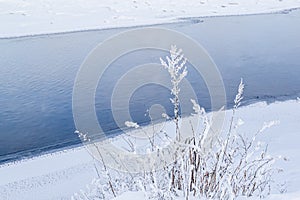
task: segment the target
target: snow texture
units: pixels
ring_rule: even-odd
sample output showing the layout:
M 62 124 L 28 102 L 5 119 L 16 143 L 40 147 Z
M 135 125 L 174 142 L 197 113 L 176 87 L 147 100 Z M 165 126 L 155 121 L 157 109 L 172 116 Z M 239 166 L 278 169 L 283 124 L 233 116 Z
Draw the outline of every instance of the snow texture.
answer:
M 113 0 L 109 1 L 85 0 L 64 1 L 60 0 L 0 0 L 0 38 L 9 37 L 74 31 L 109 28 L 133 26 L 171 22 L 177 21 L 182 18 L 197 17 L 232 15 L 239 15 L 265 13 L 271 13 L 290 9 L 300 7 L 300 0 L 204 0 L 175 1 L 159 0 L 137 0 L 119 1 Z

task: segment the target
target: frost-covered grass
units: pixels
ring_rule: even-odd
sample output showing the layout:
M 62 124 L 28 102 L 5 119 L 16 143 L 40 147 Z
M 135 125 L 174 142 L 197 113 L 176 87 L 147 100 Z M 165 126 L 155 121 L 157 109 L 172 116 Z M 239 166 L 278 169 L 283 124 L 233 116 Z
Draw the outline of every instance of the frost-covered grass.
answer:
M 273 180 L 273 174 L 282 172 L 282 169 L 278 169 L 273 167 L 274 162 L 283 158 L 272 156 L 268 153 L 268 144 L 256 139 L 266 130 L 279 123 L 279 121 L 264 122 L 263 126 L 250 135 L 243 134 L 237 129 L 245 122 L 240 118 L 236 118 L 235 114 L 242 101 L 243 97 L 244 84 L 242 80 L 238 88 L 237 93 L 229 122 L 228 129 L 223 128 L 220 133 L 215 132 L 211 118 L 206 113 L 204 109 L 192 99 L 191 104 L 195 113 L 191 118 L 181 119 L 179 111 L 180 102 L 179 104 L 180 83 L 187 74 L 186 61 L 181 50 L 173 46 L 170 51 L 170 56 L 165 59 L 161 59 L 161 64 L 169 73 L 172 85 L 171 92 L 173 96 L 170 100 L 174 107 L 174 115 L 171 117 L 167 116 L 174 128 L 173 133 L 165 131 L 163 134 L 155 133 L 148 135 L 149 141 L 147 150 L 152 150 L 157 156 L 156 160 L 160 160 L 159 165 L 164 162 L 164 154 L 161 153 L 161 143 L 153 142 L 159 139 L 171 143 L 175 142 L 176 146 L 171 154 L 174 159 L 171 163 L 166 163 L 158 169 L 155 163 L 150 171 L 145 169 L 143 172 L 132 172 L 128 171 L 122 172 L 117 169 L 111 169 L 107 168 L 105 161 L 100 158 L 100 163 L 95 165 L 98 176 L 85 191 L 81 191 L 73 195 L 72 199 L 110 199 L 127 191 L 142 191 L 147 199 L 177 199 L 180 197 L 187 200 L 192 198 L 203 199 L 235 199 L 241 197 L 251 197 L 264 198 L 268 196 L 277 184 L 282 184 Z M 128 135 L 122 138 L 129 144 L 132 153 L 137 153 L 137 142 Z M 138 129 L 141 127 L 136 123 L 126 121 L 125 125 Z M 88 135 L 78 132 L 80 138 L 86 141 L 90 141 Z M 190 120 L 190 125 L 183 129 L 180 127 L 185 120 Z M 192 118 L 200 119 L 200 128 L 192 122 Z M 185 132 L 192 132 L 192 136 L 184 137 Z M 89 145 L 104 145 L 101 143 L 95 143 L 93 142 Z M 279 192 L 285 192 L 285 189 L 279 188 Z M 98 152 L 102 159 L 102 152 L 98 151 Z M 176 136 L 173 139 L 170 135 Z
M 52 0 L 0 0 L 0 22 L 1 26 L 0 37 L 8 37 L 52 33 L 93 29 L 142 25 L 162 23 L 176 21 L 180 18 L 191 17 L 231 15 L 237 15 L 274 12 L 294 8 L 300 7 L 300 0 L 224 0 L 198 0 L 180 1 L 154 0 L 103 1 L 91 0 L 76 0 L 72 1 Z

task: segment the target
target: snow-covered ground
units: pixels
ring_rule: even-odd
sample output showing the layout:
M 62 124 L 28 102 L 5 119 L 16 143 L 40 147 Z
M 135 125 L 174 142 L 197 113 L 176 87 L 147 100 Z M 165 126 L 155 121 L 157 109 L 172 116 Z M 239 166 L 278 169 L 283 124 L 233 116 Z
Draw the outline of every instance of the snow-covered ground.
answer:
M 20 199 L 24 200 L 41 199 L 45 200 L 52 199 L 70 199 L 70 196 L 81 189 L 85 189 L 87 184 L 89 184 L 96 175 L 93 160 L 84 147 L 80 147 L 67 150 L 30 159 L 7 164 L 0 166 L 0 200 L 13 200 Z M 275 167 L 283 168 L 284 172 L 274 177 L 278 183 L 282 183 L 286 182 L 285 186 L 288 193 L 281 195 L 275 187 L 270 199 L 300 199 L 300 148 L 299 144 L 300 136 L 299 132 L 300 128 L 299 120 L 300 118 L 300 100 L 291 100 L 283 102 L 276 102 L 269 105 L 263 102 L 258 103 L 239 108 L 235 116 L 242 119 L 245 123 L 239 129 L 240 133 L 252 134 L 261 128 L 264 122 L 275 120 L 280 120 L 280 124 L 266 130 L 263 134 L 260 139 L 269 144 L 269 151 L 272 155 L 285 157 L 282 160 L 276 163 Z M 118 200 L 123 199 L 132 199 L 133 195 L 137 199 L 143 199 L 143 192 L 130 192 L 117 197 Z M 228 123 L 232 112 L 228 110 L 226 115 Z
M 0 38 L 7 37 L 72 31 L 118 27 L 131 26 L 161 23 L 177 21 L 179 18 L 192 17 L 251 14 L 275 12 L 293 8 L 300 7 L 300 0 L 190 0 L 186 1 L 182 0 L 178 1 L 158 0 L 125 0 L 121 1 L 113 0 L 102 1 L 96 0 L 10 0 L 0 0 Z

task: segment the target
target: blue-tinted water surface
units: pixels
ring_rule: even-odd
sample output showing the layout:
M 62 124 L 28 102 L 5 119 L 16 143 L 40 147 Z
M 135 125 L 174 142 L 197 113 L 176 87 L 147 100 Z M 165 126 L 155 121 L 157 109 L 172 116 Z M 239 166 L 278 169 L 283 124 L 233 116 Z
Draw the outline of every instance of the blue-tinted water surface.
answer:
M 80 142 L 74 132 L 75 128 L 72 113 L 72 90 L 77 71 L 86 56 L 98 43 L 117 33 L 127 29 L 110 29 L 59 34 L 0 39 L 0 163 L 26 156 L 34 155 L 46 151 L 79 144 Z M 173 24 L 167 24 L 158 26 L 179 31 L 191 37 L 203 45 L 216 63 L 223 77 L 227 93 L 228 107 L 232 105 L 237 86 L 242 76 L 246 84 L 245 97 L 246 102 L 258 100 L 265 100 L 270 101 L 293 98 L 300 94 L 300 11 L 296 10 L 287 14 L 283 13 L 275 14 L 189 19 Z M 136 65 L 151 62 L 159 63 L 159 57 L 167 55 L 163 52 L 147 50 L 128 55 L 117 60 L 103 78 L 97 92 L 96 100 L 96 107 L 98 118 L 108 135 L 118 131 L 112 119 L 110 107 L 110 97 L 113 85 L 125 71 Z M 148 85 L 136 91 L 131 100 L 130 105 L 133 118 L 138 122 L 145 122 L 150 119 L 144 116 L 145 110 L 151 105 L 162 101 L 165 106 L 170 114 L 172 109 L 168 100 L 170 96 L 169 91 L 156 85 Z M 190 69 L 188 79 L 197 90 L 198 99 L 201 104 L 209 110 L 210 106 L 208 91 L 201 77 Z

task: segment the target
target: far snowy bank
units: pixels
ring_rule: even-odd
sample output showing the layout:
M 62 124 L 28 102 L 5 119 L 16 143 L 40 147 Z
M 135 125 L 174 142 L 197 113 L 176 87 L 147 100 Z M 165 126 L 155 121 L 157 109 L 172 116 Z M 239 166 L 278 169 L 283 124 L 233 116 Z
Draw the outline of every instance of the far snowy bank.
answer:
M 90 183 L 96 176 L 93 159 L 90 157 L 85 148 L 80 147 L 37 157 L 30 159 L 7 164 L 0 166 L 0 198 L 4 200 L 16 200 L 14 199 L 31 200 L 33 196 L 37 199 L 69 199 L 73 194 L 81 189 L 86 190 L 86 185 Z M 284 183 L 288 193 L 283 196 L 277 191 L 281 187 L 273 188 L 272 199 L 297 199 L 299 194 L 300 182 L 300 173 L 299 166 L 300 162 L 299 133 L 300 127 L 299 123 L 300 115 L 300 104 L 299 100 L 293 100 L 282 102 L 276 102 L 269 105 L 263 102 L 254 104 L 239 108 L 235 116 L 241 118 L 245 123 L 238 129 L 244 134 L 251 134 L 261 128 L 265 122 L 276 120 L 280 120 L 280 124 L 273 127 L 265 131 L 262 136 L 261 140 L 269 144 L 269 152 L 274 155 L 284 157 L 284 161 L 276 162 L 276 167 L 285 169 L 283 173 L 278 174 L 275 178 L 278 183 Z M 226 115 L 228 123 L 231 115 L 231 110 L 228 110 Z M 128 198 L 135 194 L 130 193 L 118 199 L 123 199 L 128 196 Z M 137 195 L 143 195 L 141 192 Z
M 43 1 L 41 0 L 0 0 L 0 23 L 1 25 L 0 38 L 52 33 L 86 30 L 122 27 L 145 25 L 164 23 L 177 21 L 181 18 L 233 15 L 240 15 L 278 12 L 300 7 L 300 0 L 250 0 L 246 1 L 236 0 L 228 0 L 224 1 L 218 0 L 196 0 L 172 2 L 164 0 L 144 0 L 138 1 L 134 0 L 128 1 L 109 1 L 83 0 L 70 1 L 50 0 Z

